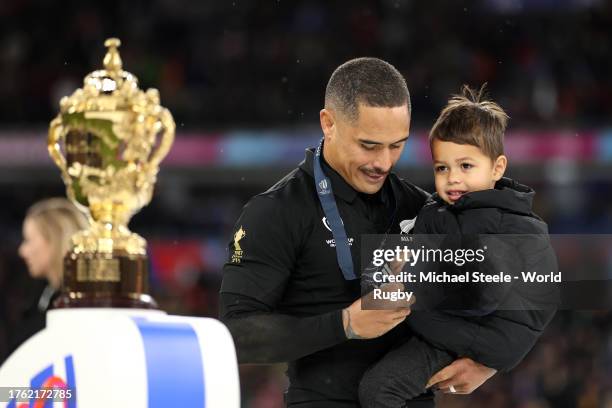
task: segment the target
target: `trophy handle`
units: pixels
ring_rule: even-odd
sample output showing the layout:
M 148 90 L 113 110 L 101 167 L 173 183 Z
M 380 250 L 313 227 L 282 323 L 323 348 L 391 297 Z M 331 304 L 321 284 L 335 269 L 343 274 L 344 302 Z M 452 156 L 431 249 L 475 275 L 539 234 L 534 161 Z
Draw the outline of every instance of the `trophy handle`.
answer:
M 149 168 L 157 170 L 159 164 L 168 153 L 174 141 L 175 129 L 175 123 L 170 113 L 167 109 L 163 108 L 158 117 L 161 123 L 163 131 L 159 145 L 155 151 L 152 154 L 149 161 Z
M 63 127 L 61 123 L 61 118 L 62 117 L 58 116 L 54 119 L 53 119 L 50 125 L 48 137 L 48 150 L 51 157 L 60 169 L 64 177 L 68 177 L 67 171 L 66 160 L 60 149 L 60 142 L 64 142 L 64 136 Z

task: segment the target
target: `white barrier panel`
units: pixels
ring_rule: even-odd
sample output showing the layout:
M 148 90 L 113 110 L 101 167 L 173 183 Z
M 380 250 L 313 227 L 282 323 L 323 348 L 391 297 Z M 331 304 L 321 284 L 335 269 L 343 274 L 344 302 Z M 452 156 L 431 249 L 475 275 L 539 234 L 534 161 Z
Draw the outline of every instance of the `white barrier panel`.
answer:
M 224 325 L 215 319 L 174 316 L 167 315 L 163 312 L 133 309 L 95 309 L 79 308 L 51 310 L 47 315 L 47 327 L 32 337 L 13 353 L 0 369 L 0 385 L 4 393 L 18 387 L 26 388 L 32 398 L 27 402 L 10 401 L 0 402 L 1 408 L 107 408 L 112 407 L 151 408 L 174 407 L 237 408 L 241 405 L 237 362 L 233 341 L 229 332 Z M 72 394 L 65 401 L 57 402 L 44 398 L 37 400 L 33 391 L 42 387 L 64 388 Z

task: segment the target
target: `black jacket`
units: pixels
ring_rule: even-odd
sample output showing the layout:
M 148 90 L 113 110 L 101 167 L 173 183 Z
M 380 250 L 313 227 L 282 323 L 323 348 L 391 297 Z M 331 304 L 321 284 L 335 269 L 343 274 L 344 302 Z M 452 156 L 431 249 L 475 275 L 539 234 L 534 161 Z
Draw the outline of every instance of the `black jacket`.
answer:
M 482 284 L 465 286 L 437 297 L 436 312 L 415 312 L 408 320 L 413 329 L 435 345 L 461 355 L 465 355 L 488 366 L 501 370 L 507 370 L 519 363 L 535 342 L 554 315 L 558 301 L 558 293 L 554 285 L 528 284 L 519 279 L 507 284 Z M 532 211 L 532 203 L 535 192 L 530 188 L 505 177 L 496 184 L 495 189 L 467 193 L 452 206 L 446 203 L 435 193 L 420 212 L 413 233 L 418 234 L 446 234 L 445 247 L 464 248 L 487 247 L 486 265 L 477 265 L 481 272 L 496 273 L 502 270 L 512 275 L 519 275 L 523 271 L 551 271 L 557 268 L 556 258 L 549 241 L 547 224 Z M 473 265 L 466 264 L 453 273 L 460 273 L 466 270 L 476 270 Z M 470 311 L 446 309 L 458 309 L 457 304 Z

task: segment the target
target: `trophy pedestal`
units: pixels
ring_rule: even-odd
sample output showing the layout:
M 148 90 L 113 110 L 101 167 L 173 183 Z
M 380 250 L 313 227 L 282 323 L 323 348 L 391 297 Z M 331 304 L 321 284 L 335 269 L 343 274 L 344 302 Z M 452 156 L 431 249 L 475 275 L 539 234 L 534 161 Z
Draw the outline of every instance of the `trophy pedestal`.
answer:
M 0 385 L 36 389 L 51 385 L 71 391 L 71 398 L 60 401 L 63 407 L 76 408 L 80 407 L 93 408 L 124 407 L 144 408 L 163 407 L 213 407 L 240 408 L 240 392 L 237 359 L 232 338 L 226 327 L 216 319 L 172 316 L 160 311 L 134 309 L 74 308 L 70 309 L 53 310 L 47 313 L 47 327 L 29 339 L 11 355 L 0 369 Z M 20 402 L 14 400 L 6 402 L 0 401 L 0 408 L 12 408 L 21 406 Z M 30 407 L 58 405 L 42 400 L 29 400 Z
M 55 308 L 85 307 L 90 308 L 124 308 L 157 309 L 157 302 L 148 294 L 148 280 L 147 257 L 143 255 L 130 255 L 118 251 L 112 254 L 68 254 L 64 261 L 64 274 L 63 285 L 60 296 L 54 303 Z

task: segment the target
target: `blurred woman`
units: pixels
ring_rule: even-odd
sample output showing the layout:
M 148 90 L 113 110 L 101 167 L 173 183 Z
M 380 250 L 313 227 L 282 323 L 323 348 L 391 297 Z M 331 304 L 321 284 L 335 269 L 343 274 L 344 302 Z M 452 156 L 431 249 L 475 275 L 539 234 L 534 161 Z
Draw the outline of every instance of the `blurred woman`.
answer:
M 64 198 L 51 198 L 36 203 L 27 211 L 23 226 L 23 241 L 19 248 L 19 254 L 27 264 L 30 275 L 34 278 L 47 280 L 50 288 L 58 290 L 61 284 L 64 256 L 70 248 L 72 235 L 78 231 L 87 227 L 87 219 L 70 201 Z
M 11 331 L 10 349 L 14 350 L 24 341 L 32 335 L 44 328 L 46 311 L 52 307 L 52 302 L 58 294 L 62 282 L 63 258 L 70 248 L 72 235 L 88 226 L 87 218 L 68 200 L 64 198 L 51 198 L 38 202 L 28 209 L 23 224 L 23 241 L 19 248 L 19 255 L 25 260 L 30 276 L 36 279 L 46 280 L 46 286 L 37 302 L 24 312 L 22 318 Z

